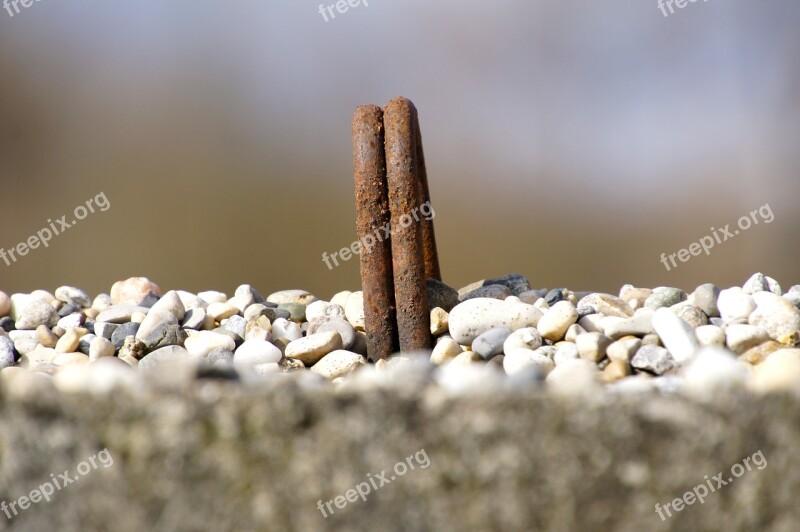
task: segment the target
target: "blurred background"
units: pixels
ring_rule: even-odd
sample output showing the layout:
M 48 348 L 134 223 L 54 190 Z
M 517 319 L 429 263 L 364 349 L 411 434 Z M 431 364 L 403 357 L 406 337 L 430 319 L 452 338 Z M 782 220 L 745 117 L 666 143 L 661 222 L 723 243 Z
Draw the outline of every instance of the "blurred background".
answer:
M 654 0 L 607 0 L 477 1 L 371 0 L 325 22 L 317 0 L 226 2 L 219 0 L 61 0 L 35 3 L 12 17 L 0 9 L 0 246 L 9 249 L 102 191 L 111 204 L 9 266 L 0 261 L 0 289 L 9 293 L 71 284 L 97 293 L 132 275 L 147 276 L 165 289 L 233 291 L 239 283 L 251 283 L 265 294 L 283 288 L 306 288 L 322 298 L 360 285 L 357 257 L 329 271 L 320 257 L 350 244 L 355 237 L 350 122 L 355 106 L 366 103 L 382 104 L 398 94 L 411 98 L 419 109 L 444 280 L 456 288 L 476 280 L 514 272 L 527 275 L 534 286 L 617 292 L 622 284 L 691 288 L 703 282 L 740 286 L 756 270 L 775 277 L 787 288 L 797 282 L 796 199 L 800 188 L 800 4 L 793 0 L 696 2 L 665 18 Z M 761 224 L 668 272 L 660 262 L 661 254 L 674 252 L 769 202 L 775 221 Z

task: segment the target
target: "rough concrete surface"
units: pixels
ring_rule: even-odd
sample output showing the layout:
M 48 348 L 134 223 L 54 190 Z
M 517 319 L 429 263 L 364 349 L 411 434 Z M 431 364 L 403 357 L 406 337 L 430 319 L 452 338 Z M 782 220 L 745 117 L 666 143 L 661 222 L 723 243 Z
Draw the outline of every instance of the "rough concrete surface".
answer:
M 563 530 L 798 530 L 800 510 L 800 400 L 787 396 L 752 397 L 743 393 L 720 397 L 712 403 L 649 393 L 635 396 L 555 397 L 540 390 L 449 396 L 437 388 L 334 391 L 331 387 L 306 388 L 287 378 L 259 387 L 212 381 L 189 387 L 115 391 L 102 395 L 66 394 L 47 387 L 34 394 L 19 394 L 0 387 L 0 502 L 15 500 L 68 469 L 72 476 L 78 464 L 106 447 L 114 461 L 109 467 L 99 467 L 10 519 L 0 512 L 0 530 L 239 530 L 379 530 L 384 531 Z M 727 479 L 732 465 L 761 450 L 768 466 L 753 470 L 662 522 L 655 510 L 655 503 L 665 504 L 721 471 Z M 328 501 L 381 472 L 424 448 L 430 467 L 411 471 L 324 519 L 316 501 Z

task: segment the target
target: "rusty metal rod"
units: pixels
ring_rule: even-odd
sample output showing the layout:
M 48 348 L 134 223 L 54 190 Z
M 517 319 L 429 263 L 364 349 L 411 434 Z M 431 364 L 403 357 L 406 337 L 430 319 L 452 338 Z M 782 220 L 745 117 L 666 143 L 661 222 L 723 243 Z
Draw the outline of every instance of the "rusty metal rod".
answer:
M 421 349 L 429 349 L 431 345 L 430 318 L 427 302 L 426 277 L 421 227 L 413 217 L 419 213 L 421 187 L 418 175 L 415 116 L 414 104 L 404 98 L 395 98 L 384 106 L 383 115 L 385 142 L 386 174 L 391 222 L 391 250 L 399 344 L 400 350 L 404 352 Z
M 358 237 L 361 243 L 360 268 L 363 294 L 368 357 L 374 361 L 384 359 L 399 349 L 396 318 L 391 239 L 384 229 L 390 227 L 390 210 L 388 197 L 384 145 L 383 111 L 375 105 L 358 106 L 354 113 L 352 125 L 355 193 L 357 216 L 356 224 Z
M 421 230 L 421 234 L 426 278 L 430 278 L 441 281 L 441 276 L 435 237 L 433 218 L 429 219 L 424 217 L 420 220 Z M 412 106 L 414 113 L 414 122 L 416 146 L 417 172 L 419 177 L 420 191 L 420 205 L 427 203 L 431 214 L 435 212 L 430 204 L 430 196 L 420 127 L 417 110 Z

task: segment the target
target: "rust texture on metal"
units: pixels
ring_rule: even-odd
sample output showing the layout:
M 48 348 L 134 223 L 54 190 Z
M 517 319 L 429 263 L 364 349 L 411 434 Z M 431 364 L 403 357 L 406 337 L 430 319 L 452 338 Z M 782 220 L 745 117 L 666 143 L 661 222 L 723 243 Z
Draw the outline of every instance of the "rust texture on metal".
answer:
M 386 104 L 383 111 L 385 142 L 386 174 L 391 222 L 391 249 L 399 343 L 400 350 L 404 352 L 420 349 L 429 349 L 431 345 L 430 320 L 427 298 L 424 256 L 421 227 L 415 218 L 419 213 L 421 187 L 418 174 L 415 111 L 413 104 L 405 98 L 395 98 Z
M 441 276 L 438 258 L 434 229 L 433 218 L 428 219 L 424 217 L 420 220 L 423 252 L 426 278 L 430 278 L 441 281 Z M 422 140 L 417 110 L 412 106 L 413 110 L 416 146 L 416 154 L 418 179 L 420 186 L 420 205 L 428 203 L 430 207 L 430 196 Z M 432 206 L 429 211 L 433 213 Z
M 396 317 L 391 238 L 379 229 L 390 224 L 390 211 L 387 186 L 384 141 L 383 112 L 379 107 L 372 105 L 358 106 L 353 116 L 352 126 L 355 193 L 357 215 L 356 228 L 361 245 L 360 256 L 360 269 L 364 303 L 365 328 L 367 332 L 367 350 L 369 358 L 374 361 L 384 359 L 399 349 Z

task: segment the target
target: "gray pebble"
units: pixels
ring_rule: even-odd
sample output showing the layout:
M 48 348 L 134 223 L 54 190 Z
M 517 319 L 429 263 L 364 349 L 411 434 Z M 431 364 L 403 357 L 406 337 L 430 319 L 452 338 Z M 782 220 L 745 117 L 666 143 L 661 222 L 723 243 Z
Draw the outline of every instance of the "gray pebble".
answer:
M 55 298 L 65 303 L 74 305 L 81 308 L 89 308 L 92 303 L 90 296 L 84 291 L 74 287 L 66 286 L 58 287 L 54 293 Z
M 230 331 L 236 334 L 243 339 L 245 336 L 245 332 L 247 323 L 246 319 L 238 315 L 234 315 L 225 320 L 225 324 L 222 324 L 222 328 Z
M 527 278 L 521 275 L 512 273 L 496 279 L 488 279 L 484 281 L 484 286 L 493 285 L 497 285 L 497 284 L 505 286 L 511 290 L 514 295 L 518 295 L 524 292 L 531 290 L 531 286 Z
M 107 339 L 111 340 L 113 333 L 120 325 L 118 324 L 97 321 L 95 322 L 94 331 L 96 335 Z
M 439 307 L 448 312 L 459 303 L 458 291 L 442 282 L 434 279 L 427 279 L 426 284 L 428 298 L 429 310 L 434 308 Z
M 2 369 L 15 365 L 15 357 L 14 344 L 9 337 L 0 336 L 0 369 Z
M 490 298 L 503 300 L 514 294 L 508 287 L 498 284 L 494 284 L 492 285 L 486 285 L 469 292 L 459 299 L 461 302 L 475 298 Z
M 279 305 L 278 308 L 280 310 L 284 310 L 289 312 L 290 316 L 286 318 L 295 321 L 305 321 L 305 313 L 306 305 L 298 303 L 285 303 Z
M 90 354 L 90 347 L 91 343 L 97 336 L 91 333 L 85 335 L 80 338 L 78 345 L 78 352 L 88 355 Z
M 110 339 L 114 344 L 116 349 L 119 350 L 123 345 L 124 341 L 127 336 L 135 336 L 141 324 L 134 322 L 128 322 L 118 327 L 112 334 Z
M 717 300 L 719 296 L 720 290 L 717 286 L 711 283 L 707 283 L 697 287 L 692 295 L 693 304 L 705 313 L 709 317 L 719 317 L 720 315 L 717 305 Z
M 636 353 L 631 359 L 631 366 L 637 369 L 643 370 L 658 375 L 662 375 L 671 369 L 675 366 L 675 362 L 668 350 L 662 347 L 651 345 L 642 345 Z
M 684 291 L 677 288 L 669 287 L 657 287 L 647 299 L 644 306 L 653 310 L 663 307 L 670 307 L 682 301 L 686 300 L 687 297 Z
M 481 356 L 484 360 L 488 360 L 497 355 L 503 352 L 503 344 L 512 331 L 507 328 L 493 328 L 479 335 L 472 343 L 472 351 Z
M 551 306 L 565 298 L 565 294 L 566 290 L 565 288 L 557 288 L 549 291 L 544 297 L 545 301 Z
M 187 311 L 184 316 L 181 326 L 186 329 L 201 330 L 206 318 L 206 313 L 204 309 L 200 308 L 194 308 Z
M 230 350 L 222 348 L 215 348 L 210 351 L 206 357 L 206 359 L 209 363 L 213 364 L 218 362 L 222 362 L 232 364 L 234 356 L 234 352 Z

